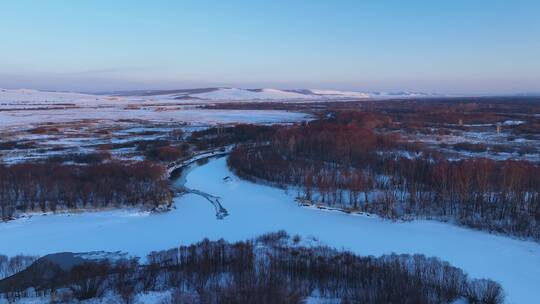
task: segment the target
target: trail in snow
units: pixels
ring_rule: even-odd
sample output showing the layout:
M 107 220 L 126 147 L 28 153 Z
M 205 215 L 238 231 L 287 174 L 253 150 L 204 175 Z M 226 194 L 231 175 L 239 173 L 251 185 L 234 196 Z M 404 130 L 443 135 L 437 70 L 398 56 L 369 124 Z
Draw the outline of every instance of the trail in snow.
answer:
M 202 191 L 186 187 L 187 176 L 192 169 L 198 166 L 196 162 L 202 160 L 208 160 L 223 156 L 228 154 L 228 152 L 207 151 L 209 152 L 202 153 L 185 161 L 178 163 L 173 163 L 168 170 L 171 176 L 175 170 L 181 170 L 181 175 L 175 180 L 174 186 L 177 194 L 181 195 L 188 194 L 193 194 L 198 195 L 204 198 L 214 206 L 217 219 L 222 219 L 229 215 L 227 210 L 222 205 L 219 197 L 210 194 Z M 231 147 L 225 149 L 229 151 Z
M 222 219 L 229 215 L 227 210 L 223 207 L 220 201 L 220 197 L 214 196 L 205 192 L 197 190 L 185 188 L 185 192 L 188 193 L 195 194 L 203 197 L 207 200 L 214 206 L 216 214 L 216 218 L 218 219 Z

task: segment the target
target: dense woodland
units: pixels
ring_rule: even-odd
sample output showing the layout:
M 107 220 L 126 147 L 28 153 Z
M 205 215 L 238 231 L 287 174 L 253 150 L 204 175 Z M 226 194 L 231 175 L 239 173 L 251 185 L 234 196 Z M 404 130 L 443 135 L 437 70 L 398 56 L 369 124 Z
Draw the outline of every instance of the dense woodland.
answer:
M 302 125 L 276 127 L 275 133 L 270 138 L 263 138 L 238 147 L 231 154 L 228 161 L 230 167 L 241 177 L 258 180 L 265 180 L 284 187 L 292 186 L 296 188 L 303 203 L 327 205 L 350 211 L 364 211 L 395 219 L 423 217 L 454 221 L 465 225 L 540 240 L 540 165 L 525 161 L 502 161 L 480 158 L 449 160 L 436 151 L 425 148 L 420 144 L 403 142 L 396 133 L 378 131 L 392 122 L 388 117 L 365 112 L 355 112 L 347 111 Z
M 205 150 L 215 148 L 224 147 L 229 145 L 233 145 L 241 143 L 250 142 L 256 139 L 263 140 L 270 138 L 277 130 L 275 127 L 262 125 L 238 124 L 234 126 L 215 127 L 193 132 L 187 139 L 187 141 L 195 150 Z
M 459 299 L 465 299 L 472 303 L 494 304 L 504 302 L 504 293 L 499 284 L 490 280 L 471 280 L 461 270 L 434 258 L 427 258 L 421 255 L 391 255 L 379 257 L 363 257 L 325 247 L 302 247 L 300 237 L 291 238 L 284 232 L 262 235 L 259 239 L 243 242 L 229 243 L 222 240 L 213 242 L 206 240 L 196 244 L 148 254 L 146 265 L 134 259 L 124 259 L 113 261 L 87 261 L 83 263 L 76 263 L 71 267 L 61 267 L 51 261 L 59 259 L 44 257 L 25 270 L 0 282 L 0 294 L 12 301 L 27 296 L 49 296 L 52 302 L 68 302 L 74 298 L 81 300 L 104 296 L 108 292 L 115 292 L 126 303 L 133 303 L 135 294 L 142 292 L 173 290 L 168 303 L 301 303 L 307 296 L 318 296 L 329 299 L 340 299 L 342 303 L 450 303 Z
M 92 208 L 103 208 L 127 206 L 138 206 L 152 208 L 171 203 L 172 196 L 168 183 L 164 167 L 146 162 L 128 163 L 112 162 L 82 165 L 68 165 L 54 162 L 34 163 L 22 163 L 9 166 L 0 164 L 0 219 L 9 220 L 19 212 L 34 211 L 55 211 L 65 209 Z
M 369 113 L 375 117 L 384 118 L 384 127 L 390 130 L 396 130 L 408 132 L 423 132 L 428 131 L 447 132 L 449 127 L 455 130 L 468 130 L 470 125 L 479 124 L 493 124 L 508 120 L 519 120 L 524 122 L 523 124 L 511 126 L 510 130 L 512 134 L 525 136 L 534 139 L 540 140 L 540 97 L 472 97 L 470 98 L 438 98 L 379 100 L 345 101 L 302 103 L 260 102 L 252 103 L 221 103 L 204 106 L 211 109 L 280 110 L 296 111 L 318 115 L 323 115 L 329 112 L 360 112 Z

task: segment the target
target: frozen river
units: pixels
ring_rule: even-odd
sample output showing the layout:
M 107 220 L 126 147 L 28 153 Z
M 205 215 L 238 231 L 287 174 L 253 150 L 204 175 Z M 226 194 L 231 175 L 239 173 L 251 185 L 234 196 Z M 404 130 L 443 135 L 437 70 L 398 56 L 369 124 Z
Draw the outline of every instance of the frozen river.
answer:
M 375 218 L 298 207 L 294 202 L 294 193 L 288 194 L 281 190 L 240 180 L 227 169 L 225 158 L 219 158 L 193 170 L 187 176 L 186 186 L 218 197 L 229 213 L 223 220 L 217 220 L 214 207 L 204 197 L 194 194 L 188 194 L 176 199 L 176 209 L 166 213 L 151 214 L 128 210 L 65 215 L 36 216 L 0 224 L 0 253 L 11 255 L 20 253 L 40 255 L 55 252 L 69 251 L 78 252 L 101 250 L 114 251 L 126 251 L 134 255 L 143 256 L 153 250 L 167 249 L 182 244 L 197 242 L 206 237 L 210 239 L 244 240 L 264 233 L 282 229 L 305 237 L 314 236 L 324 244 L 353 251 L 362 255 L 378 255 L 390 253 L 417 253 L 439 257 L 462 269 L 474 278 L 491 278 L 501 283 L 507 294 L 507 303 L 540 303 L 540 245 L 534 242 L 522 241 L 431 221 L 420 221 L 396 223 Z

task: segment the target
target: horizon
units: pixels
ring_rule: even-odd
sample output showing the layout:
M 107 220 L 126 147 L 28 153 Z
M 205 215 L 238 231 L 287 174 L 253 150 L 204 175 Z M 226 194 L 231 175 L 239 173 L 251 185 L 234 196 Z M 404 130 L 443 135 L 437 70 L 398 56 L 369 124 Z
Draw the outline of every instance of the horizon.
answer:
M 392 1 L 358 3 L 354 1 L 325 2 L 321 1 L 278 1 L 270 3 L 200 1 L 172 2 L 128 1 L 83 3 L 79 2 L 23 0 L 5 3 L 0 15 L 0 29 L 5 47 L 0 49 L 0 88 L 12 89 L 21 88 L 56 91 L 95 92 L 135 90 L 159 90 L 210 87 L 269 88 L 285 89 L 314 88 L 374 92 L 410 91 L 454 95 L 515 95 L 540 93 L 540 31 L 540 3 L 531 0 L 511 1 L 453 1 L 449 3 L 413 1 L 404 6 Z

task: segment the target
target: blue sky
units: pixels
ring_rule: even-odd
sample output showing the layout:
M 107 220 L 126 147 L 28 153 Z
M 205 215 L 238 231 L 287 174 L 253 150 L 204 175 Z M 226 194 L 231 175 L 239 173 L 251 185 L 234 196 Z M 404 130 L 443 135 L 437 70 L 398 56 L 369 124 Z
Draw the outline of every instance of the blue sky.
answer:
M 457 0 L 439 1 L 427 0 L 319 1 L 315 0 L 263 1 L 118 1 L 0 0 L 0 87 L 14 88 L 19 87 L 82 91 L 220 86 L 302 88 L 326 88 L 387 91 L 408 90 L 448 93 L 485 94 L 540 92 L 540 0 Z

